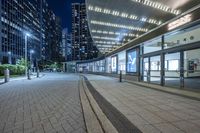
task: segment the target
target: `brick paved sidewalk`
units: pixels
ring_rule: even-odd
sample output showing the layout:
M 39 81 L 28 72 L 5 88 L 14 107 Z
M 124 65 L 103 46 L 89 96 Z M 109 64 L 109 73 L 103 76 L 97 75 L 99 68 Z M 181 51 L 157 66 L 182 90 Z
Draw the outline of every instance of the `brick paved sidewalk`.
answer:
M 147 133 L 155 133 L 159 132 L 168 133 L 200 133 L 200 101 L 198 101 L 167 93 L 145 88 L 145 87 L 138 86 L 124 82 L 119 84 L 118 79 L 108 77 L 93 75 L 85 75 L 88 79 L 94 88 L 109 102 L 127 118 L 128 118 L 130 122 L 139 128 L 142 132 Z
M 43 78 L 30 80 L 20 80 L 1 85 L 0 86 L 0 133 L 85 133 L 85 126 L 81 109 L 79 96 L 78 85 L 78 76 L 74 75 L 58 74 L 53 73 L 49 74 L 46 74 Z

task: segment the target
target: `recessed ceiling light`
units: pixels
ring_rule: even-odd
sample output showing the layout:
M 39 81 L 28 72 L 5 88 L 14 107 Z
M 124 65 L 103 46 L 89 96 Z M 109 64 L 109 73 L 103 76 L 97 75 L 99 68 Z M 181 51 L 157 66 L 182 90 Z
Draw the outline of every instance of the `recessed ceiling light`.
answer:
M 118 24 L 106 22 L 101 21 L 91 20 L 91 22 L 90 20 L 91 24 L 100 25 L 111 27 L 120 28 L 132 30 L 144 32 L 147 32 L 149 30 L 147 28 L 143 28 L 139 27 L 131 26 Z
M 161 3 L 148 0 L 130 0 L 137 3 L 140 3 L 144 5 L 149 6 L 156 9 L 162 10 L 162 11 L 176 15 L 180 14 L 182 12 L 179 10 L 173 9 L 168 6 Z
M 158 20 L 151 18 L 147 18 L 143 19 L 145 18 L 140 18 L 140 17 L 134 14 L 130 14 L 125 12 L 122 12 L 115 10 L 108 9 L 95 6 L 91 5 L 89 5 L 88 8 L 89 11 L 97 12 L 99 13 L 108 14 L 114 16 L 122 17 L 123 18 L 127 18 L 129 19 L 141 21 L 153 24 L 159 25 L 161 24 L 160 22 L 162 21 Z

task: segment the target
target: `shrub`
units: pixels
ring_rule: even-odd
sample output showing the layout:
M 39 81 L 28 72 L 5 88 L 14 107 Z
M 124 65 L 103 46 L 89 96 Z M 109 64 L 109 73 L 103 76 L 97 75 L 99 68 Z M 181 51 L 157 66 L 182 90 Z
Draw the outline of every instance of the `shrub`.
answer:
M 25 71 L 25 67 L 21 65 L 17 65 L 3 64 L 4 65 L 0 65 L 0 74 L 1 76 L 4 75 L 4 70 L 9 69 L 10 71 L 10 75 L 22 75 Z

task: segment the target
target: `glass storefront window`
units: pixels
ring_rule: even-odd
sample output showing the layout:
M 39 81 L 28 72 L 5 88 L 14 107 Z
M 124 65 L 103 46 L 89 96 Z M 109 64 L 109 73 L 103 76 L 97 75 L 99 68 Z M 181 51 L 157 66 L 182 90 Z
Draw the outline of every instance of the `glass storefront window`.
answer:
M 105 60 L 100 60 L 99 63 L 100 67 L 99 65 L 99 70 L 100 72 L 104 72 L 105 68 Z
M 173 53 L 165 54 L 165 86 L 174 87 L 179 88 L 180 86 L 180 52 L 176 52 L 178 53 Z
M 154 57 L 150 57 L 150 76 L 149 74 L 150 78 L 150 81 L 151 83 L 160 84 L 160 78 L 161 74 L 160 76 L 161 65 L 161 61 L 160 56 L 152 56 Z
M 151 62 L 151 70 L 159 70 L 159 65 L 160 67 L 159 63 L 160 62 Z
M 107 73 L 111 73 L 111 57 L 107 57 L 106 60 L 106 71 Z
M 175 71 L 179 70 L 179 60 L 170 60 L 167 62 L 171 65 L 169 65 L 167 70 L 171 71 Z
M 147 70 L 149 69 L 148 62 L 144 62 L 144 69 Z
M 111 59 L 111 68 L 112 72 L 117 72 L 117 56 L 113 56 Z
M 147 81 L 146 82 L 148 81 L 149 73 L 149 58 L 144 58 L 143 63 L 144 64 L 143 67 L 143 81 Z
M 192 50 L 189 50 L 184 52 L 184 67 L 185 73 L 184 72 L 185 81 L 184 79 L 185 83 L 185 88 L 188 89 L 200 89 L 200 81 L 199 83 L 200 79 L 200 49 L 196 49 Z
M 120 73 L 120 69 L 124 75 L 125 74 L 125 70 L 126 58 L 126 53 L 124 50 L 122 53 L 121 51 L 118 55 L 118 73 Z
M 127 51 L 127 72 L 132 73 L 138 72 L 137 71 L 137 53 L 136 49 L 132 49 L 134 50 Z
M 93 63 L 89 63 L 89 71 L 92 72 L 93 72 Z
M 164 43 L 164 47 L 165 49 L 174 47 L 179 46 L 186 44 L 197 42 L 199 42 L 200 40 L 200 25 L 198 25 L 191 28 L 185 29 L 184 29 L 180 31 L 171 32 L 171 33 L 165 35 L 164 38 L 165 36 Z
M 143 44 L 143 50 L 144 54 L 157 51 L 161 50 L 162 46 L 161 48 L 162 41 L 161 37 L 157 37 L 159 38 L 156 38 L 152 40 L 148 41 Z

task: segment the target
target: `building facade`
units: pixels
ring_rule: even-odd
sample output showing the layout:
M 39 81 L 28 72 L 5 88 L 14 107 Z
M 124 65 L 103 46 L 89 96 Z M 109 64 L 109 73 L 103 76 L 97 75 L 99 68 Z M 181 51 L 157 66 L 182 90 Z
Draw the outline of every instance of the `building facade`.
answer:
M 72 46 L 71 39 L 71 35 L 72 34 L 68 33 L 68 29 L 66 27 L 64 30 L 63 28 L 62 35 L 62 49 L 61 47 L 62 51 L 62 56 L 64 57 L 65 61 L 71 61 L 72 59 Z
M 72 6 L 72 48 L 73 46 L 72 53 L 72 60 L 85 60 L 95 58 L 98 56 L 98 52 L 97 48 L 93 45 L 93 41 L 90 34 L 87 20 L 86 9 L 86 5 L 83 3 L 73 3 Z
M 57 24 L 53 18 L 56 15 L 52 16 L 53 12 L 49 9 L 47 2 L 44 0 L 28 0 L 30 1 L 22 0 L 1 0 L 0 5 L 1 20 L 0 25 L 1 30 L 0 37 L 0 63 L 2 64 L 11 63 L 9 64 L 14 64 L 16 63 L 18 59 L 24 58 L 25 54 L 25 39 L 26 33 L 29 33 L 30 35 L 27 40 L 28 57 L 30 57 L 30 51 L 34 51 L 32 54 L 32 59 L 36 61 L 37 60 L 44 59 L 49 56 L 50 53 L 46 53 L 45 51 L 47 51 L 51 44 L 51 43 L 47 42 L 47 38 L 49 40 L 48 32 L 52 32 L 52 30 L 49 30 L 48 23 L 53 22 L 52 24 L 55 29 L 53 29 L 59 31 L 55 27 L 59 27 L 60 25 L 61 24 L 55 25 Z M 57 37 L 55 40 L 61 41 Z M 51 39 L 54 40 L 53 36 Z
M 183 14 L 182 14 L 171 20 L 142 36 L 132 41 L 126 45 L 107 54 L 104 57 L 94 60 L 78 62 L 77 70 L 81 72 L 86 72 L 111 75 L 116 77 L 122 72 L 123 76 L 122 77 L 126 80 L 133 81 L 137 81 L 145 83 L 164 86 L 168 87 L 185 89 L 194 90 L 199 90 L 200 64 L 200 15 L 199 17 L 200 10 L 200 6 L 198 6 Z

